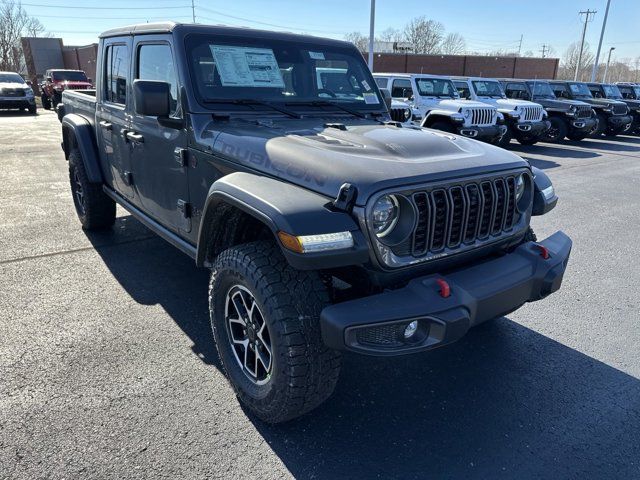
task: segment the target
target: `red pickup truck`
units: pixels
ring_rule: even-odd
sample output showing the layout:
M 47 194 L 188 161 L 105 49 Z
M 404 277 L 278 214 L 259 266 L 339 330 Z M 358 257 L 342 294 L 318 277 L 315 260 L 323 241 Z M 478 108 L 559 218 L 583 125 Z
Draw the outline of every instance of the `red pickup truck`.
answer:
M 65 89 L 78 90 L 92 89 L 92 82 L 86 75 L 84 71 L 80 70 L 51 69 L 46 71 L 44 81 L 41 86 L 41 97 L 43 108 L 49 110 L 53 106 L 54 110 L 61 101 L 62 93 Z

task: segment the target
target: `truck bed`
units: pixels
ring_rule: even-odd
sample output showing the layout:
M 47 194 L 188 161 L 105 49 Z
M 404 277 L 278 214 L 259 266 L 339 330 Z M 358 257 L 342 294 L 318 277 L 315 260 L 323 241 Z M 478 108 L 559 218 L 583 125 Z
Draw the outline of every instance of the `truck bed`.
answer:
M 78 114 L 85 118 L 94 126 L 95 121 L 96 101 L 96 90 L 65 90 L 62 94 L 62 108 L 59 107 L 59 118 L 61 119 L 62 115 L 60 113 L 66 114 Z

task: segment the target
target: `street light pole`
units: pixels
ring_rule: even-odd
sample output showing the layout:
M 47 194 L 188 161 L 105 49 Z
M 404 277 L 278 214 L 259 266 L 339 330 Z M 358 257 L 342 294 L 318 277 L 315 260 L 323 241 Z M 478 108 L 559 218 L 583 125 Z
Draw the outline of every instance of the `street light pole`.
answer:
M 606 83 L 606 79 L 609 66 L 610 65 L 611 55 L 615 47 L 611 47 L 609 50 L 608 59 L 606 64 L 604 73 L 603 78 L 603 83 Z
M 598 68 L 600 54 L 603 41 L 608 14 L 611 0 L 607 0 L 607 4 L 603 21 L 599 42 L 591 76 L 591 82 L 595 82 L 596 80 Z
M 373 72 L 373 57 L 374 41 L 375 19 L 375 0 L 371 0 L 370 26 L 369 37 L 368 65 L 369 69 Z

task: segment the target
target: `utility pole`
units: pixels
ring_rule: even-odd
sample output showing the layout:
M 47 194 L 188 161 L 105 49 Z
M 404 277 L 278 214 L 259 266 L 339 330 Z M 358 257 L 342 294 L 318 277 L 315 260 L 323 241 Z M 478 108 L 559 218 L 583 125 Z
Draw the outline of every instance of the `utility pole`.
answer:
M 605 83 L 606 83 L 606 79 L 609 66 L 610 65 L 611 55 L 615 47 L 611 47 L 609 50 L 608 59 L 606 64 L 602 82 Z
M 595 82 L 596 80 L 599 61 L 605 30 L 611 0 L 607 0 L 607 4 L 603 21 L 599 42 L 591 76 L 591 82 Z
M 373 72 L 373 61 L 374 55 L 373 51 L 374 47 L 375 13 L 375 0 L 371 0 L 370 24 L 369 39 L 368 65 L 371 72 Z
M 590 20 L 590 15 L 595 15 L 596 11 L 592 11 L 588 9 L 587 11 L 580 11 L 579 14 L 582 15 L 586 15 L 582 36 L 580 50 L 575 72 L 574 77 L 574 81 L 578 81 L 578 74 L 580 69 L 584 47 L 587 25 Z
M 549 47 L 545 44 L 543 44 L 541 50 L 541 56 L 542 58 L 546 58 L 546 52 L 548 48 Z
M 521 53 L 522 46 L 523 40 L 523 35 L 522 33 L 520 38 L 518 52 L 518 57 L 520 57 Z
M 195 23 L 196 23 L 195 14 L 195 9 L 194 0 L 191 0 L 192 18 L 192 22 Z

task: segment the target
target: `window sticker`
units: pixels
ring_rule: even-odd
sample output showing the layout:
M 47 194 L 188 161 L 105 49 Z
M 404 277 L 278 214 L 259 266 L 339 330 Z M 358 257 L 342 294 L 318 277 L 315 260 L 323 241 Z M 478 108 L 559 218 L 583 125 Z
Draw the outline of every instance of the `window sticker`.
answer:
M 364 90 L 370 91 L 371 89 L 367 81 L 365 80 L 364 80 L 361 82 L 363 86 L 366 89 Z
M 363 92 L 363 97 L 366 104 L 379 104 L 379 100 L 377 96 L 374 92 L 365 92 L 364 94 Z
M 260 87 L 285 88 L 279 67 L 272 49 L 215 45 L 209 45 L 223 86 Z
M 309 51 L 309 54 L 310 58 L 317 60 L 325 60 L 325 57 L 323 52 L 317 52 Z

